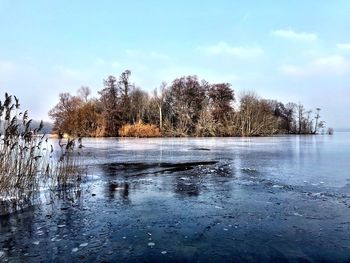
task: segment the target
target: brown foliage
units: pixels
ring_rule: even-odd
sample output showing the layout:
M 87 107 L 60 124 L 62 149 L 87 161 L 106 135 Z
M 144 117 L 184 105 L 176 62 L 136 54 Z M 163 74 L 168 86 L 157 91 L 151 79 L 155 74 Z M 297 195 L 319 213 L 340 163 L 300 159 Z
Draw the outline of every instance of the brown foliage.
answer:
M 154 125 L 150 124 L 144 124 L 140 122 L 136 124 L 126 124 L 122 126 L 119 130 L 119 136 L 124 137 L 161 137 L 161 132 L 160 134 L 159 128 Z
M 97 131 L 101 130 L 101 115 L 98 111 L 96 102 L 84 99 L 78 96 L 73 96 L 68 93 L 61 93 L 59 102 L 49 113 L 50 117 L 54 119 L 54 131 L 59 132 L 66 133 L 73 136 L 92 137 L 98 136 Z

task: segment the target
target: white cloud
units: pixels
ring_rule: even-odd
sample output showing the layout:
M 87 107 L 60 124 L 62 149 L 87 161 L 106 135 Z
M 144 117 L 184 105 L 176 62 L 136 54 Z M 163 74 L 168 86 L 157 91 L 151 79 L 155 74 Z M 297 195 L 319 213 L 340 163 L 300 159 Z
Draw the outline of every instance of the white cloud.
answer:
M 334 55 L 332 56 L 324 57 L 316 59 L 307 65 L 306 66 L 284 65 L 281 67 L 281 71 L 286 75 L 296 77 L 318 76 L 333 75 L 341 75 L 350 73 L 350 61 L 343 57 L 338 55 Z
M 323 68 L 332 70 L 335 72 L 341 73 L 345 73 L 349 71 L 350 69 L 350 61 L 346 60 L 344 57 L 337 55 L 333 55 L 335 56 L 332 56 L 321 58 L 318 59 L 313 62 L 312 65 L 317 68 Z
M 259 47 L 250 47 L 236 46 L 232 46 L 225 42 L 222 41 L 212 46 L 203 47 L 199 47 L 199 50 L 211 55 L 227 55 L 235 57 L 247 58 L 252 57 L 256 57 L 260 56 L 264 53 L 262 49 Z
M 341 50 L 348 51 L 350 51 L 350 43 L 339 43 L 341 44 L 337 44 L 337 48 Z
M 280 30 L 275 30 L 271 32 L 272 35 L 278 37 L 292 40 L 301 41 L 305 41 L 309 42 L 312 41 L 316 41 L 318 38 L 317 34 L 313 33 L 301 32 L 297 32 L 293 30 L 289 29 L 278 29 Z

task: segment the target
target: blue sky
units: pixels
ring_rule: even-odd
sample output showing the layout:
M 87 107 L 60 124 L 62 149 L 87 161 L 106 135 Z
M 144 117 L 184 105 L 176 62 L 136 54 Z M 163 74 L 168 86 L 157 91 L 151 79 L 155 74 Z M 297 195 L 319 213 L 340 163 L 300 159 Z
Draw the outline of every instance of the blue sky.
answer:
M 323 117 L 329 126 L 350 128 L 350 116 L 348 112 L 350 89 L 350 1 L 228 1 L 181 0 L 173 1 L 103 1 L 52 1 L 0 0 L 0 91 L 18 95 L 22 103 L 22 108 L 29 109 L 33 117 L 48 120 L 47 112 L 57 102 L 58 94 L 65 91 L 73 93 L 82 85 L 90 86 L 95 96 L 102 87 L 102 80 L 110 74 L 118 75 L 125 69 L 132 70 L 132 81 L 138 86 L 151 91 L 165 81 L 169 83 L 176 77 L 195 74 L 211 82 L 230 82 L 238 97 L 242 91 L 255 90 L 261 97 L 277 99 L 285 103 L 290 101 L 301 102 L 311 109 L 321 107 Z

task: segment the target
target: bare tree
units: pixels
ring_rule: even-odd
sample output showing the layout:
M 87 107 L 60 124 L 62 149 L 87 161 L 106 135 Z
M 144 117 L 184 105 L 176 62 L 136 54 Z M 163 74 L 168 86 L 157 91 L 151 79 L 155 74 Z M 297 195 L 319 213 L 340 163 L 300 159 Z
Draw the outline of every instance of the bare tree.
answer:
M 176 130 L 178 135 L 182 136 L 191 134 L 195 132 L 195 126 L 198 121 L 203 104 L 203 102 L 206 98 L 206 86 L 199 82 L 197 76 L 189 76 L 185 77 L 182 77 L 178 79 L 175 79 L 170 87 L 170 91 L 166 94 L 169 96 L 168 100 L 173 112 L 173 114 Z
M 88 100 L 89 95 L 90 97 L 91 92 L 90 88 L 87 86 L 83 86 L 77 91 L 78 97 L 79 97 L 85 102 L 89 101 Z
M 199 119 L 196 125 L 196 136 L 202 136 L 200 137 L 207 136 L 214 136 L 218 135 L 216 130 L 217 124 L 213 116 L 209 106 L 209 99 L 206 99 L 203 103 L 202 109 L 200 113 Z
M 159 89 L 159 93 L 157 89 L 155 89 L 154 94 L 154 98 L 155 98 L 159 113 L 159 126 L 161 131 L 163 127 L 163 107 L 165 96 L 165 92 L 167 85 L 167 83 L 163 81 Z
M 122 112 L 122 118 L 124 122 L 128 122 L 132 121 L 131 118 L 130 113 L 131 103 L 129 94 L 130 96 L 130 90 L 135 86 L 130 84 L 130 78 L 131 72 L 130 70 L 126 70 L 120 75 L 119 79 L 118 84 L 120 95 L 120 101 Z
M 130 93 L 130 111 L 131 118 L 133 123 L 139 122 L 143 122 L 144 120 L 145 115 L 149 100 L 148 94 L 144 91 L 139 88 L 132 88 L 131 92 Z
M 270 104 L 265 100 L 261 100 L 256 94 L 252 92 L 242 94 L 240 101 L 240 105 L 239 118 L 241 134 L 243 136 L 249 136 L 268 135 L 276 133 L 278 130 L 277 125 L 277 121 L 276 117 L 272 113 L 272 109 Z
M 99 92 L 102 111 L 102 115 L 104 120 L 104 136 L 118 136 L 118 131 L 122 124 L 121 121 L 121 110 L 119 104 L 118 88 L 117 83 L 117 79 L 113 76 L 109 76 L 104 82 L 104 86 L 103 90 Z
M 304 113 L 305 115 L 305 110 L 303 105 L 299 102 L 299 104 L 297 106 L 297 110 L 298 126 L 298 134 L 302 134 L 303 132 L 303 124 L 305 120 Z
M 316 108 L 315 123 L 314 132 L 312 133 L 316 134 L 319 128 L 318 124 L 319 126 L 320 113 L 321 109 L 320 108 Z
M 295 122 L 294 114 L 295 116 L 295 111 L 297 107 L 296 103 L 290 102 L 285 105 L 286 113 L 287 128 L 287 132 L 288 134 L 297 132 L 296 131 Z
M 211 102 L 212 108 L 212 113 L 216 121 L 220 122 L 222 123 L 225 118 L 233 111 L 232 104 L 234 100 L 234 93 L 232 89 L 230 88 L 230 84 L 226 83 L 221 83 L 219 84 L 215 84 L 210 86 L 208 94 Z

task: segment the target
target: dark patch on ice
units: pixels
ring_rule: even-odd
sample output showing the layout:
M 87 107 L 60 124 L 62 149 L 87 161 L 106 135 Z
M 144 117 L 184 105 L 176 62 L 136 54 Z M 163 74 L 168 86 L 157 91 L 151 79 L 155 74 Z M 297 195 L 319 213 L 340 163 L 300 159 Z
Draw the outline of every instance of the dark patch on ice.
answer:
M 194 147 L 196 148 L 190 148 L 189 150 L 206 151 L 210 151 L 210 149 L 201 147 Z
M 252 175 L 253 174 L 257 174 L 258 172 L 255 168 L 251 168 L 247 167 L 248 168 L 241 168 L 241 171 L 248 174 Z
M 152 163 L 142 163 L 140 162 L 136 163 L 132 162 L 128 163 L 129 162 L 121 163 L 112 163 L 104 164 L 100 166 L 105 174 L 113 176 L 119 175 L 122 173 L 132 173 L 132 175 L 144 175 L 149 174 L 168 173 L 172 173 L 182 171 L 191 170 L 196 167 L 213 165 L 217 163 L 217 161 L 202 161 L 198 162 L 173 163 L 168 162 Z

